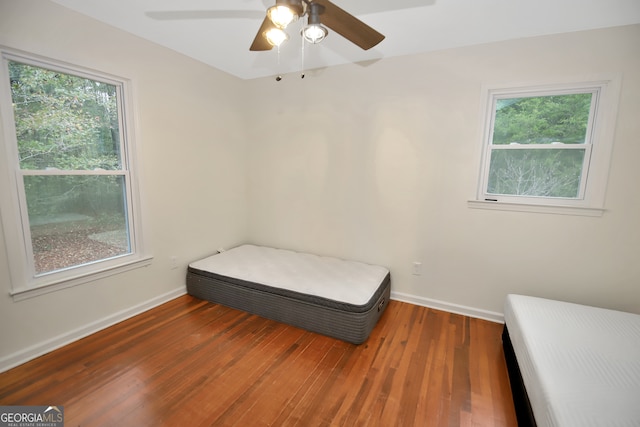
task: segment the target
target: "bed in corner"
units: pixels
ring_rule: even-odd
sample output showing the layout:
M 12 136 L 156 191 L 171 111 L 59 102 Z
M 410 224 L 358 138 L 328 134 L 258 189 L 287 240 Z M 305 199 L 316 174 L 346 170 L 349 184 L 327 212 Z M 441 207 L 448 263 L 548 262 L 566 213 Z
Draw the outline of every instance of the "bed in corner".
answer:
M 640 315 L 564 302 L 520 295 L 508 295 L 505 302 L 505 325 L 503 333 L 503 343 L 519 426 L 556 427 L 573 427 L 640 426 Z
M 388 304 L 390 293 L 390 272 L 384 267 L 353 261 L 255 245 L 243 245 L 192 263 L 187 268 L 187 292 L 195 297 L 252 313 L 257 315 L 356 344 L 365 342 Z

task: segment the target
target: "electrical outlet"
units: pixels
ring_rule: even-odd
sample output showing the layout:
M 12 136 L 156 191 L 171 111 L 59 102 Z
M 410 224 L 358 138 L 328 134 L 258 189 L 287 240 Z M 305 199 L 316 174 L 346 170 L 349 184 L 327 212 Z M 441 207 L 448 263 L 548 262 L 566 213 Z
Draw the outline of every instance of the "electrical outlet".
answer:
M 422 263 L 417 261 L 414 261 L 412 264 L 412 274 L 414 275 L 418 275 L 418 276 L 422 274 Z
M 178 267 L 177 257 L 173 255 L 172 254 L 169 259 L 170 268 L 173 269 L 179 268 Z

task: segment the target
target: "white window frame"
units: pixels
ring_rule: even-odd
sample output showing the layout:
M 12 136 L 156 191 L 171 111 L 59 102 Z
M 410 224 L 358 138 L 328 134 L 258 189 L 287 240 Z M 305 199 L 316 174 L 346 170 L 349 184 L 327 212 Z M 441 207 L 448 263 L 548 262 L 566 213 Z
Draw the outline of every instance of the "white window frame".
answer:
M 2 133 L 5 142 L 4 152 L 0 161 L 0 170 L 8 171 L 0 176 L 0 211 L 9 264 L 11 283 L 11 294 L 15 301 L 36 296 L 92 281 L 135 268 L 149 265 L 152 259 L 144 228 L 139 181 L 137 177 L 138 170 L 134 120 L 131 82 L 123 78 L 0 46 L 0 110 Z M 107 83 L 116 86 L 118 94 L 122 164 L 121 170 L 103 172 L 110 175 L 125 176 L 130 244 L 130 253 L 121 256 L 38 275 L 35 272 L 23 176 L 35 173 L 20 168 L 8 70 L 8 61 L 13 61 Z M 47 174 L 56 175 L 57 171 L 37 171 L 38 175 Z M 82 171 L 65 171 L 64 174 L 83 175 Z M 89 171 L 93 176 L 101 172 Z
M 468 202 L 469 207 L 475 208 L 563 214 L 593 216 L 601 216 L 605 211 L 604 206 L 606 187 L 612 150 L 621 82 L 621 77 L 617 74 L 606 74 L 583 79 L 572 79 L 551 83 L 526 83 L 507 85 L 486 85 L 482 87 L 481 135 L 482 147 L 479 173 L 475 198 Z M 539 96 L 571 94 L 574 93 L 593 93 L 590 117 L 585 144 L 564 144 L 557 146 L 546 145 L 545 149 L 581 149 L 585 151 L 579 196 L 575 198 L 543 197 L 533 197 L 510 195 L 496 195 L 487 192 L 491 154 L 493 149 L 492 144 L 496 100 L 504 98 L 531 97 Z M 526 144 L 502 147 L 496 149 L 537 149 Z

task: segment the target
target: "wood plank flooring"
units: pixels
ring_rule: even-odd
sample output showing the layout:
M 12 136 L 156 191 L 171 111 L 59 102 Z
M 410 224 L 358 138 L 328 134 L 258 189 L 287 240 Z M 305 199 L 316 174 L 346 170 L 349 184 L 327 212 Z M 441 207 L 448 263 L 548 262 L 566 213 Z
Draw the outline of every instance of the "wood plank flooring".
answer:
M 187 296 L 184 296 L 64 347 L 0 375 L 0 405 L 64 405 L 65 426 L 420 426 L 517 426 L 500 338 L 502 325 L 395 301 L 391 302 L 367 342 L 357 346 Z

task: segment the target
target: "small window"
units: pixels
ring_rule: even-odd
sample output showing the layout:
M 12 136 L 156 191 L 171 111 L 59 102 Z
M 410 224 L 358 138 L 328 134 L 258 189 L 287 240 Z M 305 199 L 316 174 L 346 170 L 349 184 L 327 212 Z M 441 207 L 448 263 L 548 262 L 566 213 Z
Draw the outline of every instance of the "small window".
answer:
M 601 208 L 604 198 L 604 191 L 613 136 L 611 114 L 615 114 L 615 104 L 612 100 L 611 80 L 591 83 L 538 88 L 490 89 L 486 91 L 487 112 L 485 117 L 484 146 L 478 200 L 485 202 L 541 206 L 561 206 L 583 208 Z
M 11 131 L 5 130 L 10 146 L 8 159 L 14 170 L 13 197 L 2 199 L 4 212 L 18 212 L 13 221 L 21 232 L 20 250 L 12 251 L 11 258 L 18 253 L 25 259 L 18 262 L 26 268 L 14 268 L 18 272 L 27 270 L 28 278 L 12 273 L 14 291 L 35 288 L 120 266 L 141 259 L 143 243 L 140 237 L 141 231 L 131 155 L 132 133 L 127 127 L 125 103 L 125 82 L 95 73 L 6 54 L 3 58 L 4 73 L 12 108 L 2 114 L 12 116 Z M 11 227 L 10 221 L 4 220 L 5 229 Z

